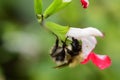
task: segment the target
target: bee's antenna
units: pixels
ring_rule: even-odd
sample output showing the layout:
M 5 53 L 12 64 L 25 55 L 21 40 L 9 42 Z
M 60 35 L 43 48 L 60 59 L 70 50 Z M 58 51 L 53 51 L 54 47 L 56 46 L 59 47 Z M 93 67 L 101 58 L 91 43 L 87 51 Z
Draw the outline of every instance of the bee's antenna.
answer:
M 61 41 L 63 44 L 63 48 L 67 47 L 66 46 L 66 42 L 68 37 L 66 37 L 64 42 L 62 39 Z
M 52 33 L 56 38 L 56 47 L 58 47 L 59 41 L 59 40 L 58 36 L 54 33 L 52 31 Z
M 68 35 L 65 39 L 65 44 L 68 38 Z
M 59 44 L 59 40 L 58 36 L 54 33 L 52 31 L 52 34 L 56 36 L 56 41 L 53 49 L 52 50 L 52 54 L 55 53 L 55 52 L 58 48 Z

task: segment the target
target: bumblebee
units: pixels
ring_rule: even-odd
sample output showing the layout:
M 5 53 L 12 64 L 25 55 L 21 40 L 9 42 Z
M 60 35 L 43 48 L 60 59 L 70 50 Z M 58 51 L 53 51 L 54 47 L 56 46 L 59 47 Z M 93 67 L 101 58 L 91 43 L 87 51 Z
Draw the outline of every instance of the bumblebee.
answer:
M 51 51 L 50 55 L 57 65 L 58 66 L 53 67 L 55 68 L 59 68 L 67 66 L 72 67 L 76 66 L 79 62 L 80 64 L 81 58 L 81 50 L 82 48 L 78 40 L 74 38 L 72 38 L 72 42 L 71 43 L 67 45 L 66 42 L 68 37 L 64 40 L 66 41 L 60 41 L 62 42 L 62 46 L 59 45 L 59 40 L 57 36 L 56 42 L 54 46 Z

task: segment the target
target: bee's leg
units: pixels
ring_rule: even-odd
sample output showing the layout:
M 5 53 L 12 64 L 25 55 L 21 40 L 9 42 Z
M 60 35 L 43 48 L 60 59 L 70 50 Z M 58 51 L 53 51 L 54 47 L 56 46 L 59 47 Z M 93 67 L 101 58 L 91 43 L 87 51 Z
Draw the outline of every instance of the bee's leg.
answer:
M 66 47 L 67 53 L 72 56 L 73 56 L 74 52 L 73 54 L 73 51 L 67 48 Z
M 56 34 L 56 41 L 54 46 L 52 50 L 51 56 L 54 55 L 54 54 L 57 50 L 59 46 L 59 40 Z
M 57 49 L 59 45 L 59 40 L 57 36 L 55 44 L 56 49 Z
M 57 49 L 56 54 L 57 52 L 56 57 L 56 61 L 64 61 L 65 59 L 66 53 L 65 49 L 66 45 L 66 39 L 65 41 L 61 41 L 62 43 L 62 47 L 59 47 L 59 50 L 57 47 L 58 51 Z M 56 40 L 56 44 L 57 46 L 57 42 Z
M 52 34 L 55 35 L 56 39 L 55 46 L 53 47 L 57 48 L 55 50 L 58 48 L 59 44 L 59 40 L 58 36 L 54 33 Z
M 65 57 L 65 51 L 64 47 L 61 47 L 59 45 L 59 40 L 57 36 L 55 44 L 52 50 L 51 55 L 51 56 L 56 58 L 54 59 L 57 61 L 64 61 Z M 63 46 L 65 45 L 64 41 L 63 43 Z
M 66 36 L 65 41 L 60 41 L 63 43 L 62 47 L 65 48 L 67 46 L 66 43 L 68 36 L 67 38 Z

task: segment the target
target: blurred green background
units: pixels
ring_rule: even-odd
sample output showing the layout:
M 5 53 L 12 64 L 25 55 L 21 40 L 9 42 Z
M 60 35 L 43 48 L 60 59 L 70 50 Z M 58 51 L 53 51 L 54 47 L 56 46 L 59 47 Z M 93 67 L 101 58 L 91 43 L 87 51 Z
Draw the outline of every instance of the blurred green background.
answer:
M 66 67 L 62 69 L 55 69 L 51 68 L 56 65 L 55 64 L 50 57 L 49 54 L 50 49 L 53 45 L 55 41 L 55 37 L 47 31 L 42 28 L 37 21 L 34 10 L 34 5 L 33 0 L 0 0 L 0 80 L 120 80 L 120 26 L 120 0 L 90 0 L 90 5 L 87 9 L 83 9 L 80 4 L 79 0 L 73 0 L 71 4 L 61 11 L 57 13 L 49 18 L 47 20 L 55 22 L 62 25 L 68 25 L 76 27 L 85 27 L 92 26 L 97 28 L 104 32 L 105 36 L 104 38 L 96 38 L 98 39 L 98 43 L 95 49 L 95 52 L 101 54 L 106 54 L 110 56 L 112 60 L 112 65 L 108 68 L 104 70 L 99 70 L 95 65 L 90 62 L 88 64 L 84 65 L 79 65 L 74 68 L 70 68 Z M 44 10 L 48 7 L 52 0 L 43 0 L 43 6 Z

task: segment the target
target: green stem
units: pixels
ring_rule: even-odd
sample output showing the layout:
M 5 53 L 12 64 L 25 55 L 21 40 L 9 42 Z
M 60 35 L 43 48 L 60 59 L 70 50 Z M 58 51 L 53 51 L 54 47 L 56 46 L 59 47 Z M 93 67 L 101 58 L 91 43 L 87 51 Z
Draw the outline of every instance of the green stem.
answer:
M 55 33 L 48 29 L 46 25 L 45 24 L 45 20 L 44 15 L 37 15 L 37 18 L 40 25 L 45 29 L 54 35 L 57 36 Z

